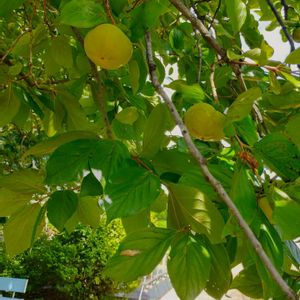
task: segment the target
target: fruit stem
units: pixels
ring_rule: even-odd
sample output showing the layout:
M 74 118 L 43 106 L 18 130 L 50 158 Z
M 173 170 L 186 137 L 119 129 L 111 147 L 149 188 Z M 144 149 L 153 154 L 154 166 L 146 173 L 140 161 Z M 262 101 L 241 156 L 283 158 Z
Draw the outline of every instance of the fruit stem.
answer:
M 104 0 L 106 11 L 107 17 L 110 19 L 111 23 L 115 25 L 116 23 L 112 14 L 112 10 L 111 9 L 109 0 Z

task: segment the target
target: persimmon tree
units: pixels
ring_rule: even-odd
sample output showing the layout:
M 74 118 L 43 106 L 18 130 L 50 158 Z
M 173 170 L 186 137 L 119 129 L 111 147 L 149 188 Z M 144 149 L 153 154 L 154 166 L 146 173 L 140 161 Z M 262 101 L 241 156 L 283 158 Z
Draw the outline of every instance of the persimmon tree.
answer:
M 300 4 L 298 0 L 202 0 L 115 0 L 30 0 L 0 0 L 0 89 L 1 162 L 0 193 L 0 217 L 7 217 L 3 229 L 6 251 L 12 257 L 30 247 L 50 222 L 58 231 L 72 231 L 79 222 L 97 227 L 100 219 L 121 219 L 127 235 L 106 267 L 106 275 L 118 281 L 130 281 L 147 274 L 166 256 L 169 276 L 180 299 L 193 299 L 204 289 L 217 300 L 232 287 L 253 298 L 296 299 L 300 289 L 300 252 L 295 241 L 300 235 L 300 132 L 300 82 L 299 78 L 300 52 L 293 38 L 300 24 Z M 128 64 L 111 70 L 97 66 L 87 56 L 84 47 L 85 36 L 96 26 L 109 23 L 117 27 L 131 40 L 133 52 Z M 290 53 L 283 62 L 271 60 L 274 51 L 260 32 L 261 21 L 269 21 L 268 30 L 280 29 L 280 35 L 273 37 L 288 42 Z M 243 270 L 232 280 L 231 268 L 243 264 Z M 122 42 L 113 38 L 115 45 L 110 52 L 122 51 Z M 95 47 L 106 47 L 107 40 L 96 40 Z M 89 50 L 93 52 L 92 44 L 89 40 Z M 186 113 L 194 106 L 193 113 Z

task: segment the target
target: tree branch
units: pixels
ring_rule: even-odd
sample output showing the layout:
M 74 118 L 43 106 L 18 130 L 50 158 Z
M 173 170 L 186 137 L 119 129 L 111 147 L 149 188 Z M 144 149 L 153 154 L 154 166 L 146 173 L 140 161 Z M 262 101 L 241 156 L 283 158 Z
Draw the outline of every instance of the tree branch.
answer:
M 221 5 L 221 2 L 223 1 L 219 0 L 218 5 L 212 19 L 208 28 L 209 31 L 213 25 L 214 22 L 217 14 L 220 9 Z
M 108 0 L 104 0 L 106 11 L 106 13 L 111 22 L 111 23 L 115 25 L 116 23 L 112 14 L 112 13 L 110 5 L 110 1 Z
M 182 13 L 201 34 L 208 44 L 213 48 L 214 48 L 224 61 L 228 61 L 228 59 L 226 55 L 226 51 L 222 48 L 216 40 L 210 33 L 201 21 L 179 0 L 170 0 L 171 3 Z
M 102 118 L 106 128 L 106 132 L 107 138 L 112 139 L 113 135 L 111 125 L 108 118 L 106 107 L 106 102 L 104 97 L 105 89 L 104 85 L 102 84 L 101 79 L 98 72 L 97 67 L 90 59 L 89 61 L 91 68 L 92 77 L 94 78 L 94 82 L 91 83 L 91 85 L 93 97 L 98 106 L 100 113 L 102 114 Z M 72 28 L 72 29 L 77 39 L 84 48 L 84 41 L 80 33 L 77 28 L 73 27 Z
M 210 82 L 212 93 L 215 103 L 219 103 L 218 95 L 217 93 L 217 89 L 215 83 L 215 63 L 213 63 L 210 68 L 211 71 L 210 76 Z
M 155 71 L 156 67 L 153 54 L 151 37 L 150 32 L 147 32 L 145 37 L 146 41 L 146 50 L 148 66 L 152 84 L 157 92 L 162 98 L 168 107 L 173 118 L 180 129 L 183 137 L 188 148 L 193 157 L 195 158 L 204 176 L 228 207 L 230 211 L 236 219 L 239 225 L 251 243 L 254 249 L 273 278 L 287 296 L 287 299 L 295 300 L 297 299 L 294 293 L 282 278 L 275 268 L 263 249 L 260 243 L 254 234 L 225 190 L 219 181 L 212 175 L 207 166 L 205 159 L 194 143 L 184 123 L 172 101 L 159 82 Z M 177 2 L 179 1 L 171 0 L 172 2 Z
M 283 31 L 283 32 L 287 39 L 290 45 L 291 51 L 291 52 L 295 50 L 295 47 L 294 42 L 287 29 L 284 23 L 276 9 L 271 0 L 266 0 L 269 6 L 277 20 L 281 27 Z
M 200 40 L 199 34 L 198 34 L 197 30 L 194 29 L 195 38 L 196 40 L 196 45 L 198 54 L 198 58 L 197 75 L 196 81 L 199 85 L 201 83 L 201 79 L 202 65 L 202 50 Z
M 288 20 L 288 13 L 289 7 L 286 2 L 285 0 L 281 0 L 281 5 L 283 6 L 284 12 L 284 19 L 287 20 Z

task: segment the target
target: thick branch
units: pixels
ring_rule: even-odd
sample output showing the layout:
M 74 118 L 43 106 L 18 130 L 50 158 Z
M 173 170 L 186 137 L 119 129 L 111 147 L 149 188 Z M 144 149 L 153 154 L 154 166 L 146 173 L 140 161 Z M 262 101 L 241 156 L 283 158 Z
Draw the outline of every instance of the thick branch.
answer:
M 201 21 L 179 0 L 170 0 L 171 3 L 184 15 L 201 34 L 206 41 L 211 47 L 215 49 L 218 54 L 220 55 L 223 60 L 227 61 L 226 51 L 222 48 L 216 40 L 210 33 Z
M 287 295 L 287 299 L 295 300 L 297 299 L 293 292 L 282 278 L 275 268 L 263 249 L 260 243 L 254 234 L 225 190 L 219 181 L 212 175 L 207 166 L 205 159 L 194 143 L 186 127 L 175 106 L 168 95 L 159 82 L 155 71 L 156 67 L 154 60 L 152 49 L 151 35 L 148 31 L 146 34 L 146 48 L 147 58 L 151 80 L 156 91 L 162 98 L 168 107 L 176 123 L 179 127 L 189 151 L 196 160 L 202 172 L 206 179 L 216 191 L 227 206 L 236 219 L 239 225 L 251 243 L 254 249 L 273 278 L 281 288 L 283 292 Z M 171 2 L 178 2 L 174 0 Z
M 93 81 L 91 85 L 94 101 L 98 104 L 99 110 L 102 115 L 103 121 L 105 125 L 107 138 L 112 139 L 113 137 L 111 125 L 108 118 L 106 107 L 106 102 L 104 96 L 105 89 L 102 83 L 98 72 L 97 67 L 90 59 L 89 61 L 91 68 L 91 72 L 94 79 L 94 84 Z M 72 28 L 72 29 L 77 39 L 84 48 L 84 41 L 80 33 L 77 28 L 73 27 Z

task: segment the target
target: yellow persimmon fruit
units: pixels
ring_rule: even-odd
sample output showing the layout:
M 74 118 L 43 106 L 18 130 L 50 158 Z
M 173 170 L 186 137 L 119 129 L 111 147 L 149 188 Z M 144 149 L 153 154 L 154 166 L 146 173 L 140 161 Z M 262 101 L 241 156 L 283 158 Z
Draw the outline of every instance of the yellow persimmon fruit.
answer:
M 132 55 L 133 49 L 132 44 L 128 37 L 116 26 L 111 24 L 101 24 L 96 27 L 87 33 L 84 40 L 84 48 L 86 53 L 90 60 L 94 62 L 97 65 L 105 69 L 110 69 L 108 70 L 116 69 L 128 63 Z
M 203 140 L 210 141 L 218 141 L 220 140 L 225 136 L 223 131 L 225 123 L 225 116 L 214 108 L 214 107 L 206 103 L 198 103 L 189 108 L 185 115 L 185 123 L 191 135 L 196 138 Z

